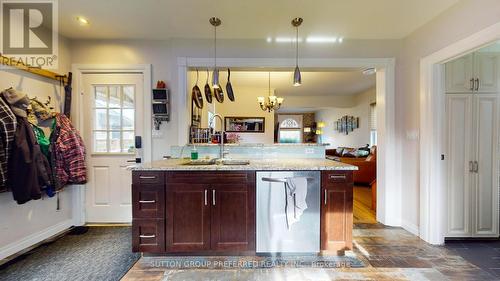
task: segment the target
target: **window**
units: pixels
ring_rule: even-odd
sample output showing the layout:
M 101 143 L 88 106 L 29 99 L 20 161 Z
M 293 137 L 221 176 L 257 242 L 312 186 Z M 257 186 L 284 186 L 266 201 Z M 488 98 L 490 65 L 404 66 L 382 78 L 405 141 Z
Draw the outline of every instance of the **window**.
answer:
M 371 105 L 370 103 L 370 146 L 377 145 L 377 129 L 376 110 L 376 103 L 372 103 Z
M 135 85 L 94 85 L 93 123 L 92 126 L 93 148 L 93 153 L 134 153 L 135 121 L 135 112 L 134 108 L 135 94 Z
M 278 143 L 301 143 L 303 135 L 302 130 L 302 121 L 303 115 L 279 115 L 278 119 L 279 125 L 279 136 Z

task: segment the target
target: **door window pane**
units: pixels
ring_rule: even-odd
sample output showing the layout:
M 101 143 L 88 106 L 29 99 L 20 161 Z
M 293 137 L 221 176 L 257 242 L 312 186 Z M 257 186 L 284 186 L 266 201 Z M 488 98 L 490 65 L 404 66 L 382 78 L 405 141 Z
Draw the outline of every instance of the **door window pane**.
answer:
M 135 85 L 98 85 L 94 86 L 93 117 L 92 127 L 93 137 L 93 152 L 100 153 L 133 153 L 134 149 L 135 111 L 134 107 L 135 93 Z

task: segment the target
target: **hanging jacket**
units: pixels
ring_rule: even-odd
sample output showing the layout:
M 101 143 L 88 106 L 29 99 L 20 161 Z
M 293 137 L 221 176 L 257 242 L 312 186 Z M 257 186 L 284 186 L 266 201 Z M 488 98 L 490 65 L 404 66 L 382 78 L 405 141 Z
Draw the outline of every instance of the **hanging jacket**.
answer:
M 51 144 L 49 148 L 52 167 L 56 167 L 53 171 L 56 189 L 59 190 L 67 184 L 71 183 L 78 184 L 86 183 L 87 179 L 85 160 L 85 147 L 82 138 L 72 125 L 70 120 L 64 114 L 56 114 L 54 127 L 50 137 Z
M 11 156 L 12 152 L 12 147 L 16 130 L 16 117 L 11 110 L 8 104 L 4 101 L 3 94 L 0 98 L 0 192 L 8 190 L 6 184 L 7 180 L 8 162 Z
M 30 124 L 27 119 L 28 118 L 18 116 L 14 142 L 13 141 L 12 156 L 8 163 L 8 185 L 12 191 L 14 199 L 16 200 L 18 204 L 22 204 L 33 199 L 41 199 L 41 194 L 40 175 L 38 170 L 40 162 L 40 156 L 43 156 L 37 143 Z

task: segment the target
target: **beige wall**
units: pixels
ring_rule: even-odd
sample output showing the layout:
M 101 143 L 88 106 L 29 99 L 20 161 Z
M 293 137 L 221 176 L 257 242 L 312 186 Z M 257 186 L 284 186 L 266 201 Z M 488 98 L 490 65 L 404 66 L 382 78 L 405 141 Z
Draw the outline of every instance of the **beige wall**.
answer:
M 351 147 L 360 147 L 364 146 L 370 142 L 370 129 L 369 124 L 370 104 L 376 101 L 376 93 L 375 89 L 370 89 L 352 97 L 354 103 L 354 106 L 346 108 L 336 107 L 323 108 L 323 109 L 316 111 L 316 118 L 318 122 L 322 121 L 326 124 L 323 129 L 322 142 L 329 144 L 328 148 L 336 148 L 340 146 Z M 334 122 L 346 115 L 360 118 L 359 119 L 359 128 L 351 132 L 347 135 L 334 130 Z
M 73 194 L 77 191 L 72 187 L 66 187 L 60 194 L 60 210 L 56 211 L 56 197 L 50 198 L 44 197 L 43 200 L 33 200 L 19 206 L 13 199 L 11 192 L 0 193 L 0 219 L 1 223 L 0 236 L 0 259 L 11 253 L 10 247 L 18 247 L 23 242 L 29 244 L 29 241 L 39 242 L 36 236 L 40 233 L 53 231 L 65 223 L 72 224 L 73 206 Z M 48 96 L 52 96 L 53 104 L 58 109 L 62 104 L 63 96 L 58 82 L 44 78 L 25 72 L 17 70 L 0 70 L 0 89 L 2 90 L 9 87 L 13 87 L 28 94 L 31 98 L 35 96 L 44 101 Z M 59 69 L 55 71 L 62 73 L 67 73 L 70 69 L 70 65 L 71 59 L 66 38 L 59 37 Z

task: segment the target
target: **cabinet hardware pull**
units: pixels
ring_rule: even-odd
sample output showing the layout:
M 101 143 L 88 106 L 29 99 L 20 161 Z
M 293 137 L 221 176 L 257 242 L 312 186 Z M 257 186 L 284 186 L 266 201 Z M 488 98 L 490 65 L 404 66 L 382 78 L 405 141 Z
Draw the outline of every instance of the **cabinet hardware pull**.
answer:
M 140 200 L 139 203 L 147 204 L 156 203 L 156 201 L 154 200 Z
M 478 168 L 478 162 L 476 161 L 474 161 L 474 172 L 478 173 L 478 170 L 479 166 Z
M 480 83 L 479 78 L 476 78 L 475 80 L 476 84 L 475 91 L 478 91 L 479 89 Z
M 156 176 L 141 176 L 138 178 L 143 179 L 156 179 Z
M 473 161 L 469 161 L 469 172 L 474 172 Z
M 139 235 L 140 238 L 154 238 L 157 236 L 155 235 Z
M 208 204 L 208 196 L 207 194 L 208 192 L 206 188 L 204 191 L 204 203 L 206 207 Z
M 346 179 L 346 175 L 329 175 L 329 178 L 332 179 Z
M 214 207 L 216 204 L 216 200 L 215 196 L 216 198 L 216 192 L 214 188 L 212 191 L 212 203 Z
M 326 207 L 327 203 L 327 191 L 328 190 L 324 189 L 324 204 Z
M 470 81 L 470 90 L 473 91 L 474 91 L 474 87 L 475 83 L 474 82 L 474 78 L 471 78 Z

